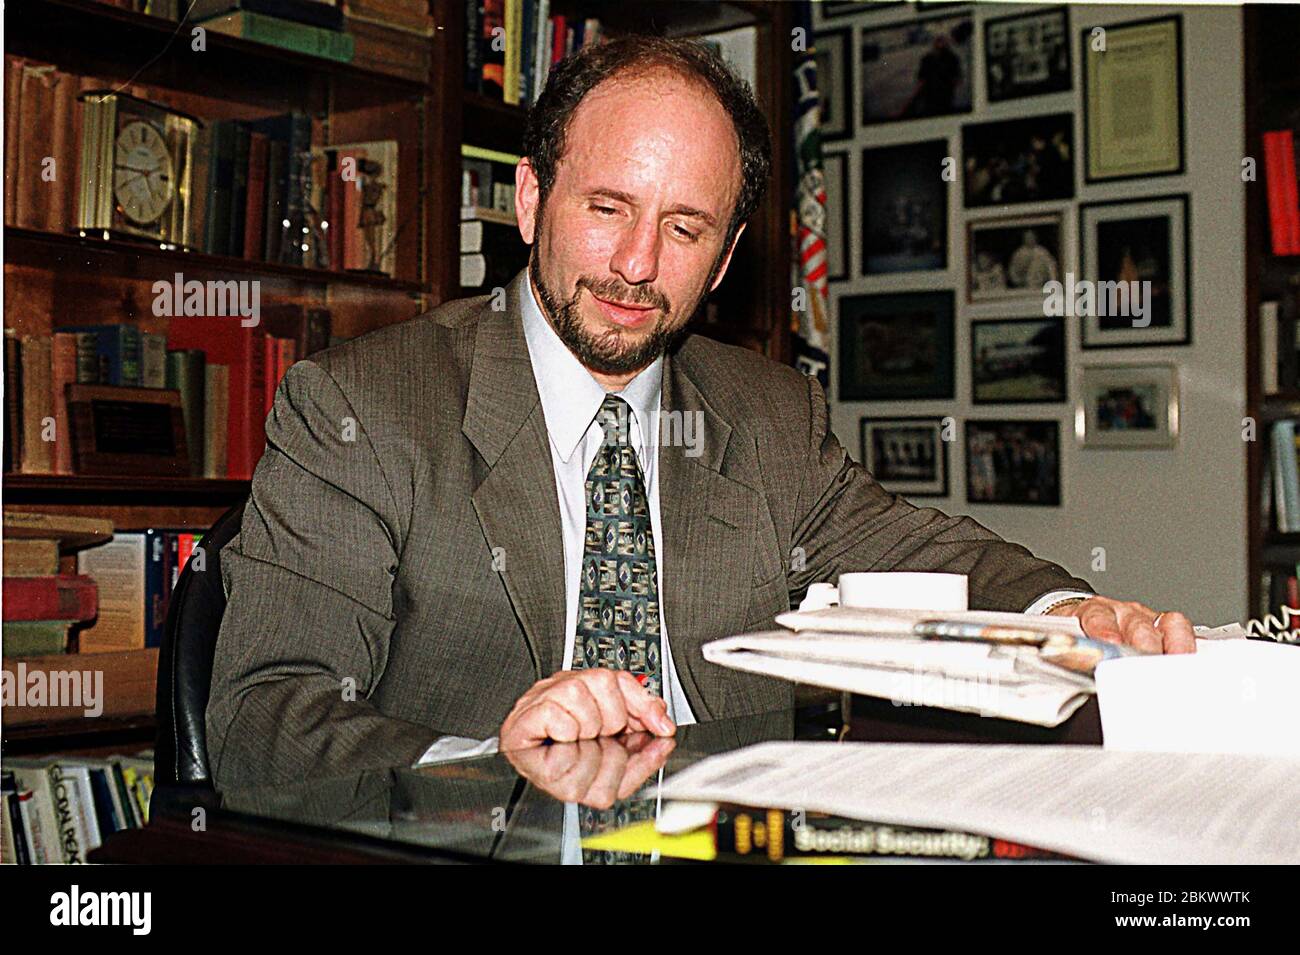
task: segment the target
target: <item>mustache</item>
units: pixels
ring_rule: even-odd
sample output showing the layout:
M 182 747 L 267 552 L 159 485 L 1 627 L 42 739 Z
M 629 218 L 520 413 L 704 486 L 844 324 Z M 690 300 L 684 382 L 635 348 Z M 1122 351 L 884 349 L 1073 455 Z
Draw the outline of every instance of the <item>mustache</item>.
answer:
M 614 277 L 599 279 L 589 276 L 580 276 L 575 283 L 575 300 L 578 290 L 585 288 L 593 295 L 607 301 L 634 306 L 648 306 L 657 308 L 666 314 L 671 311 L 670 303 L 666 295 L 653 286 L 645 285 L 632 286 Z

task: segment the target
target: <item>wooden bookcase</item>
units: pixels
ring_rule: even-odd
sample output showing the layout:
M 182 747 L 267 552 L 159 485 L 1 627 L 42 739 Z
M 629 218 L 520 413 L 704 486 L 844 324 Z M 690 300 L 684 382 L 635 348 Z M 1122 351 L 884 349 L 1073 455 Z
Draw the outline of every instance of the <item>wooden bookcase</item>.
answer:
M 1260 177 L 1247 188 L 1246 320 L 1247 324 L 1247 413 L 1256 423 L 1256 441 L 1247 442 L 1248 550 L 1250 616 L 1259 616 L 1268 597 L 1262 579 L 1270 570 L 1293 569 L 1300 560 L 1300 535 L 1276 532 L 1265 490 L 1271 451 L 1270 430 L 1274 421 L 1300 417 L 1300 388 L 1284 383 L 1278 394 L 1263 394 L 1260 315 L 1260 302 L 1278 301 L 1281 322 L 1293 325 L 1300 320 L 1300 256 L 1274 256 L 1271 248 L 1267 186 L 1264 180 L 1262 134 L 1268 130 L 1290 128 L 1300 131 L 1300 63 L 1295 54 L 1295 37 L 1300 34 L 1300 8 L 1293 6 L 1247 6 L 1243 9 L 1245 50 L 1246 156 L 1259 157 Z M 1295 361 L 1287 358 L 1282 367 L 1295 366 Z
M 152 315 L 150 284 L 179 270 L 190 280 L 257 278 L 264 302 L 293 301 L 330 308 L 334 335 L 349 338 L 411 317 L 459 294 L 460 147 L 462 142 L 519 153 L 526 111 L 464 90 L 464 0 L 429 0 L 436 31 L 426 42 L 432 46 L 427 79 L 339 63 L 207 31 L 205 51 L 192 51 L 187 31 L 168 21 L 90 0 L 22 0 L 5 8 L 5 52 L 55 64 L 60 70 L 145 86 L 174 107 L 205 119 L 254 119 L 295 110 L 312 113 L 314 145 L 394 138 L 399 144 L 399 232 L 396 277 L 344 273 L 14 227 L 4 228 L 5 326 L 24 334 L 46 334 L 72 324 L 131 322 L 148 332 L 166 333 L 168 320 Z M 787 5 L 756 2 L 677 2 L 647 3 L 553 0 L 552 13 L 600 18 L 606 31 L 694 35 L 753 25 L 758 35 L 758 94 L 773 130 L 774 166 L 769 190 L 701 324 L 701 332 L 789 360 L 792 58 L 790 39 L 793 13 Z M 119 531 L 164 526 L 203 529 L 248 494 L 249 481 L 14 474 L 4 477 L 5 507 L 108 517 Z M 152 682 L 157 650 L 143 650 L 105 662 L 109 715 L 72 724 L 6 717 L 5 752 L 84 751 L 150 745 L 154 734 Z M 75 571 L 75 558 L 64 557 L 64 572 Z

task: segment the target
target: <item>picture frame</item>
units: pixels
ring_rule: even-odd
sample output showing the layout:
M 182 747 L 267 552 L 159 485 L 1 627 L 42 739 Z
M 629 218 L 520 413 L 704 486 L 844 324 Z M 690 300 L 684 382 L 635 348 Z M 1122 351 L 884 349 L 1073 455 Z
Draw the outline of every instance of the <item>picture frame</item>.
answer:
M 827 252 L 827 281 L 839 281 L 847 279 L 850 273 L 849 212 L 851 178 L 848 171 L 849 156 L 843 153 L 824 153 L 822 157 L 824 187 L 826 195 L 826 213 L 825 236 Z
M 974 31 L 972 11 L 962 9 L 862 30 L 858 51 L 858 89 L 862 125 L 872 125 L 922 118 L 971 113 L 973 98 L 973 51 Z
M 1068 397 L 1065 320 L 1058 317 L 976 320 L 971 323 L 971 375 L 973 404 L 1064 403 Z
M 861 271 L 865 275 L 944 270 L 948 265 L 948 183 L 940 174 L 944 159 L 950 155 L 947 140 L 937 139 L 891 146 L 865 148 L 862 153 L 862 168 L 859 180 L 863 185 L 861 220 Z
M 909 497 L 946 497 L 950 494 L 948 442 L 943 439 L 943 417 L 905 416 L 885 418 L 860 418 L 861 463 L 886 490 Z
M 1147 365 L 1129 364 L 1091 365 L 1083 366 L 1079 391 L 1075 404 L 1075 431 L 1079 446 L 1086 448 L 1169 448 L 1177 445 L 1180 428 L 1180 396 L 1178 368 L 1174 363 L 1156 363 Z
M 966 491 L 968 503 L 1040 506 L 1061 506 L 1059 423 L 1052 420 L 967 419 L 965 427 Z
M 1071 199 L 1075 194 L 1075 161 L 1073 139 L 1073 113 L 1065 112 L 1014 119 L 963 125 L 962 130 L 963 184 L 965 208 L 972 208 Z
M 954 395 L 955 305 L 952 290 L 847 296 L 839 298 L 839 397 L 840 401 L 953 399 Z
M 816 76 L 820 105 L 819 135 L 824 143 L 852 137 L 854 117 L 853 95 L 852 30 L 848 28 L 819 32 L 814 35 L 814 54 L 817 70 Z
M 904 6 L 907 0 L 824 0 L 811 5 L 823 21 L 856 15 L 871 14 L 883 10 Z
M 75 474 L 89 476 L 124 475 L 190 477 L 190 465 L 180 393 L 174 389 L 82 384 L 67 384 L 66 395 Z
M 1063 213 L 1057 211 L 1038 214 L 967 220 L 966 301 L 973 304 L 1000 303 L 1019 300 L 1043 302 L 1045 283 L 1061 279 L 1068 268 L 1066 260 L 1066 236 L 1063 224 Z
M 1086 184 L 1181 174 L 1185 171 L 1185 128 L 1181 14 L 1169 15 L 1104 26 L 1105 51 L 1096 50 L 1092 27 L 1081 32 L 1083 98 L 1084 174 Z M 1150 93 L 1133 97 L 1134 82 Z
M 1079 204 L 1079 293 L 1065 289 L 1064 314 L 1080 317 L 1082 348 L 1147 347 L 1190 344 L 1192 339 L 1191 266 L 1191 229 L 1189 193 L 1180 193 L 1135 200 L 1114 200 Z M 1089 308 L 1083 294 L 1086 290 L 1085 282 L 1094 289 L 1094 301 Z M 1142 291 L 1143 304 L 1139 305 L 1134 291 Z
M 1070 91 L 1073 87 L 1069 8 L 1065 5 L 984 20 L 984 76 L 986 97 L 990 103 Z

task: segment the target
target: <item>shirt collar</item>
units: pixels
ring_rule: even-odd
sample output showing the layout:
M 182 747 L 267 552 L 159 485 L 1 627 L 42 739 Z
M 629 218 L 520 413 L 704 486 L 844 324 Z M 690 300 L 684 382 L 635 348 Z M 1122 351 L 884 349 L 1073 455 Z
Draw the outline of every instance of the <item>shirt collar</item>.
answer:
M 543 313 L 534 293 L 530 273 L 524 275 L 522 303 L 523 329 L 550 439 L 563 461 L 568 462 L 578 448 L 607 393 L 563 342 Z M 655 442 L 647 439 L 657 435 L 658 417 L 663 371 L 663 357 L 659 356 L 655 361 L 640 372 L 617 394 L 629 404 L 640 433 L 640 457 L 644 458 Z

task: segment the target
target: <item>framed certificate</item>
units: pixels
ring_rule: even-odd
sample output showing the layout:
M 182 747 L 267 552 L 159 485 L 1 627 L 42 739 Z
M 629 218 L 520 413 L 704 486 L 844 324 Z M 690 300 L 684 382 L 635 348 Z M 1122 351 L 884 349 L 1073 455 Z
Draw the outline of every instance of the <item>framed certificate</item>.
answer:
M 1084 98 L 1085 180 L 1089 183 L 1183 173 L 1184 169 L 1184 126 L 1182 97 L 1181 16 L 1170 16 L 1109 26 L 1086 28 L 1082 33 L 1082 53 Z

